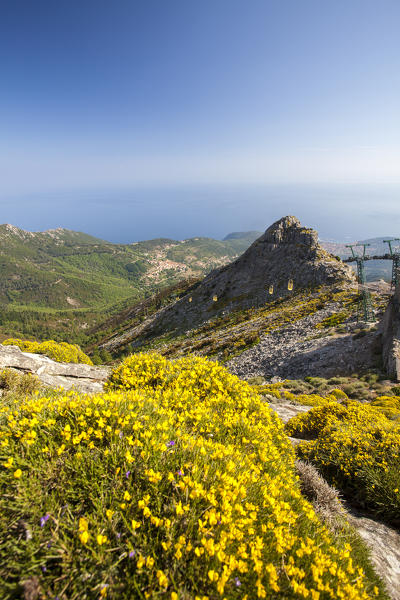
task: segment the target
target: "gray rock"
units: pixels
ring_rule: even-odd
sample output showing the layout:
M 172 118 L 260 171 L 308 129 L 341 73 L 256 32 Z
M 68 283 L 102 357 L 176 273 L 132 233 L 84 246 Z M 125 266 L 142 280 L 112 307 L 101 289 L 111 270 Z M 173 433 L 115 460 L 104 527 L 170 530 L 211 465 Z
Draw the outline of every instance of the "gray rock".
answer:
M 312 406 L 309 406 L 297 404 L 292 404 L 289 402 L 284 402 L 280 403 L 276 402 L 270 402 L 269 406 L 279 417 L 285 424 L 293 417 L 303 413 L 307 412 L 313 408 Z
M 27 373 L 31 373 L 37 376 L 42 383 L 50 387 L 62 387 L 67 390 L 74 389 L 87 393 L 94 393 L 103 391 L 103 385 L 112 370 L 107 367 L 99 367 L 83 364 L 60 363 L 54 361 L 47 357 L 42 355 L 22 352 L 18 346 L 4 346 L 0 344 L 0 369 L 11 368 Z
M 369 548 L 371 553 L 371 559 L 375 567 L 377 572 L 385 582 L 389 595 L 392 600 L 400 600 L 400 532 L 381 522 L 369 515 L 361 512 L 348 505 L 347 507 L 349 523 L 354 526 Z
M 380 330 L 382 335 L 382 356 L 385 369 L 389 377 L 400 382 L 400 281 L 393 296 L 390 300 L 380 326 Z

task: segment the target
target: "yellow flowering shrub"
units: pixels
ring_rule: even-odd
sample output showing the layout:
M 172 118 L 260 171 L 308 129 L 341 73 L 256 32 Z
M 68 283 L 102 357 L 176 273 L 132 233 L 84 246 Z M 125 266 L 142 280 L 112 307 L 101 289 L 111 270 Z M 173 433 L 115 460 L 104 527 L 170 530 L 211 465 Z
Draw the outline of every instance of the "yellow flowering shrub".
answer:
M 176 390 L 178 394 L 182 388 L 187 388 L 200 399 L 214 395 L 218 396 L 222 392 L 229 395 L 232 400 L 236 399 L 241 403 L 243 395 L 250 395 L 254 398 L 259 398 L 257 390 L 231 374 L 223 367 L 219 363 L 198 357 L 190 356 L 173 360 L 169 360 L 157 353 L 138 353 L 129 357 L 113 370 L 104 387 L 108 390 L 116 390 L 121 389 L 128 390 L 139 389 L 149 391 L 156 390 Z
M 284 398 L 288 400 L 292 401 L 296 403 L 308 406 L 324 406 L 327 404 L 338 401 L 335 395 L 328 394 L 327 396 L 322 396 L 318 394 L 299 394 L 295 395 L 290 392 L 284 391 Z
M 336 425 L 341 421 L 346 421 L 361 426 L 381 417 L 378 410 L 368 405 L 363 405 L 354 401 L 348 401 L 342 404 L 335 401 L 329 400 L 305 413 L 301 413 L 290 419 L 285 428 L 288 435 L 294 437 L 299 437 L 303 439 L 314 439 L 318 437 L 322 431 L 334 424 Z
M 171 376 L 172 368 L 172 364 L 168 359 L 157 353 L 147 353 L 144 352 L 131 355 L 112 371 L 111 375 L 105 385 L 105 389 L 114 389 L 137 390 L 137 389 L 148 390 L 164 387 Z
M 329 395 L 334 397 L 335 398 L 340 401 L 349 399 L 347 395 L 343 390 L 335 388 L 329 392 Z
M 42 342 L 37 342 L 12 338 L 2 341 L 2 345 L 14 345 L 19 347 L 22 351 L 37 354 L 43 354 L 58 362 L 75 363 L 81 363 L 93 365 L 91 359 L 82 351 L 78 345 L 66 343 L 67 342 L 56 342 L 53 340 L 49 340 Z
M 285 429 L 289 435 L 314 441 L 301 443 L 296 447 L 299 457 L 313 462 L 327 479 L 351 498 L 351 500 L 386 518 L 390 522 L 398 523 L 400 516 L 400 429 L 397 424 L 391 421 L 381 412 L 380 407 L 350 401 L 345 404 L 332 403 L 312 409 L 307 413 L 294 417 L 286 424 Z
M 250 386 L 229 373 L 222 366 L 202 358 L 187 358 L 169 363 L 154 354 L 127 359 L 111 376 L 107 392 L 92 396 L 72 392 L 30 397 L 0 409 L 0 445 L 2 458 L 0 472 L 0 581 L 4 582 L 3 598 L 16 597 L 21 582 L 35 576 L 45 598 L 164 598 L 168 600 L 266 599 L 361 600 L 386 597 L 362 568 L 349 542 L 349 529 L 330 533 L 301 494 L 294 466 L 294 453 L 280 420 Z M 29 539 L 18 532 L 22 522 L 30 532 Z
M 377 408 L 390 419 L 396 420 L 400 419 L 400 396 L 380 396 L 371 402 L 371 405 Z
M 252 385 L 253 389 L 260 395 L 269 395 L 279 399 L 283 396 L 281 390 L 283 387 L 285 382 L 280 382 L 278 383 L 270 384 Z

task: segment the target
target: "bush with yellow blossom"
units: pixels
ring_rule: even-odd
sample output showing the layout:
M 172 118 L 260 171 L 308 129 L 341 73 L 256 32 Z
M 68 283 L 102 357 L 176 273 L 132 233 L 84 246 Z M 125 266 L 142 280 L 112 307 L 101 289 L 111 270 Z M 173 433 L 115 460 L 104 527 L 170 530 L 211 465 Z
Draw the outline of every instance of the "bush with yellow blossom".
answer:
M 400 422 L 400 395 L 394 396 L 379 396 L 371 402 L 371 405 L 376 407 L 386 416 L 390 419 Z
M 300 443 L 297 447 L 297 452 L 300 458 L 311 461 L 330 482 L 344 492 L 353 501 L 383 517 L 388 521 L 396 524 L 400 523 L 400 428 L 396 421 L 389 420 L 382 411 L 379 401 L 370 405 L 349 401 L 342 404 L 332 403 L 311 409 L 308 413 L 304 413 L 293 418 L 286 424 L 286 430 L 289 435 L 314 441 Z
M 301 494 L 294 466 L 294 453 L 278 417 L 249 385 L 237 378 L 215 363 L 202 358 L 187 358 L 171 362 L 151 353 L 128 358 L 111 376 L 106 393 L 91 396 L 70 392 L 41 396 L 37 394 L 0 409 L 0 445 L 2 457 L 0 473 L 0 578 L 4 600 L 22 596 L 24 583 L 34 580 L 43 598 L 76 599 L 89 598 L 191 600 L 326 599 L 361 600 L 386 597 L 379 580 L 365 566 L 351 547 L 352 534 L 346 526 L 332 534 Z
M 14 345 L 19 347 L 22 351 L 37 354 L 43 354 L 58 362 L 75 363 L 81 363 L 93 365 L 91 359 L 82 351 L 78 345 L 66 343 L 67 342 L 56 342 L 53 340 L 49 340 L 42 342 L 37 342 L 25 340 L 21 340 L 16 338 L 11 338 L 2 342 L 3 345 Z

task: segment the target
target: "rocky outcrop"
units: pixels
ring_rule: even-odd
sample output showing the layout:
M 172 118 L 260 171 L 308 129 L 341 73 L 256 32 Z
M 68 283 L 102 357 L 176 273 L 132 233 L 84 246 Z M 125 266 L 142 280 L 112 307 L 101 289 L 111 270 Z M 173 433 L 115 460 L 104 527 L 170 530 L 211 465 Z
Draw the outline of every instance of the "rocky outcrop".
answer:
M 399 282 L 394 294 L 390 300 L 387 308 L 381 323 L 382 343 L 382 355 L 384 367 L 389 377 L 400 382 L 400 284 Z
M 109 350 L 114 350 L 139 336 L 153 336 L 162 334 L 173 329 L 188 330 L 233 308 L 255 306 L 289 296 L 295 290 L 328 285 L 344 287 L 355 282 L 353 271 L 346 265 L 328 253 L 319 245 L 317 232 L 303 227 L 295 216 L 287 216 L 276 222 L 261 236 L 237 259 L 228 265 L 213 271 L 198 285 L 177 302 L 161 311 L 147 324 L 139 329 L 125 332 L 122 340 L 117 335 L 102 346 Z
M 275 412 L 285 425 L 290 419 L 302 413 L 308 412 L 314 407 L 310 406 L 292 403 L 288 401 L 277 401 L 273 396 L 267 396 L 266 399 L 271 410 Z
M 110 374 L 111 369 L 107 367 L 98 367 L 82 364 L 59 363 L 52 360 L 45 356 L 41 355 L 23 352 L 16 346 L 4 346 L 0 344 L 0 369 L 9 368 L 15 369 L 22 372 L 31 373 L 37 376 L 41 382 L 47 386 L 55 388 L 60 386 L 67 390 L 74 389 L 87 393 L 94 393 L 103 391 L 103 384 Z
M 359 534 L 370 549 L 372 562 L 378 575 L 382 578 L 386 585 L 389 596 L 392 600 L 400 600 L 400 532 L 377 520 L 370 515 L 362 512 L 347 504 L 347 509 L 348 519 L 351 525 L 356 528 Z

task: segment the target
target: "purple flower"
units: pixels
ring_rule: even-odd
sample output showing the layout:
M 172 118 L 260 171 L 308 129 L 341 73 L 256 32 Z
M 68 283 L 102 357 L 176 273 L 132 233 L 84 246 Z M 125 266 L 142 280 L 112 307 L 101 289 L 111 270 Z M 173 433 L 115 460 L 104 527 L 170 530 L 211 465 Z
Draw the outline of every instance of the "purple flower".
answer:
M 129 469 L 125 474 L 126 478 L 128 478 L 131 473 L 131 472 Z
M 119 433 L 119 437 L 122 438 L 124 434 L 123 433 L 121 430 Z
M 135 556 L 135 551 L 133 550 L 129 552 L 129 558 L 131 558 Z
M 182 474 L 184 473 L 180 470 L 176 473 L 180 476 L 184 475 Z
M 175 445 L 175 442 L 176 441 L 173 440 L 169 441 L 166 445 L 168 446 L 166 447 L 171 447 Z
M 116 535 L 116 536 L 119 540 L 121 537 L 121 533 L 118 532 Z
M 45 573 L 47 570 L 46 566 L 42 566 L 41 568 L 43 573 Z
M 238 577 L 235 577 L 235 581 L 234 579 L 236 587 L 240 587 L 241 585 L 241 583 Z
M 45 523 L 46 523 L 50 516 L 49 512 L 48 514 L 47 512 L 45 516 L 44 514 L 44 516 L 40 518 L 40 526 L 43 527 L 44 527 Z
M 47 544 L 47 548 L 51 548 L 52 546 L 52 541 L 49 541 Z

